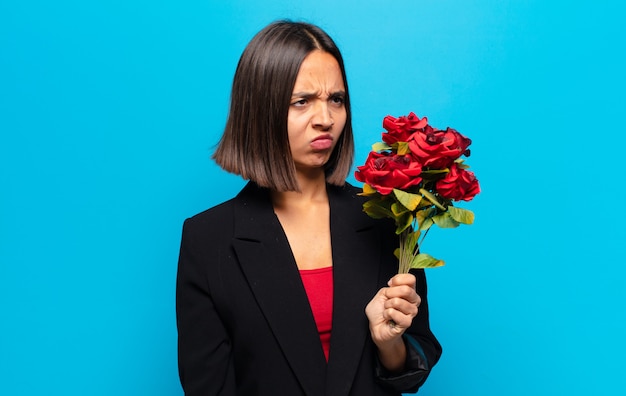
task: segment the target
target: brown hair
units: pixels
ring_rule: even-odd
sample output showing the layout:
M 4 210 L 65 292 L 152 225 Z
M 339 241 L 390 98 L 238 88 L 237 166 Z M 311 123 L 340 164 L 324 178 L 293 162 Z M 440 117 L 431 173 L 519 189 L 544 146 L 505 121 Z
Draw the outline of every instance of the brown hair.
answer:
M 317 26 L 302 22 L 280 21 L 269 25 L 256 34 L 244 50 L 237 67 L 232 88 L 229 114 L 223 135 L 212 158 L 225 170 L 253 181 L 259 185 L 279 191 L 299 191 L 295 173 L 295 167 L 291 154 L 287 129 L 288 111 L 293 88 L 302 62 L 311 51 L 318 49 L 331 54 L 338 62 L 346 91 L 345 104 L 347 118 L 343 131 L 325 168 L 327 183 L 343 185 L 352 165 L 354 148 L 347 80 L 341 53 L 332 39 Z

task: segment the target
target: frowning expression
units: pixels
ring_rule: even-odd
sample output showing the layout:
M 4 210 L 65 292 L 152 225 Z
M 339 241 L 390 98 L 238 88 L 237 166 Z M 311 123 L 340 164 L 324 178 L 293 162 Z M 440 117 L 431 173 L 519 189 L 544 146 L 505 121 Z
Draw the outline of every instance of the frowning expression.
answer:
M 306 172 L 316 169 L 323 170 L 323 166 L 327 163 L 345 126 L 347 115 L 345 105 L 345 88 L 341 71 L 338 62 L 331 54 L 318 50 L 313 50 L 303 61 L 299 70 L 293 90 L 288 115 L 288 135 L 291 152 L 297 171 Z

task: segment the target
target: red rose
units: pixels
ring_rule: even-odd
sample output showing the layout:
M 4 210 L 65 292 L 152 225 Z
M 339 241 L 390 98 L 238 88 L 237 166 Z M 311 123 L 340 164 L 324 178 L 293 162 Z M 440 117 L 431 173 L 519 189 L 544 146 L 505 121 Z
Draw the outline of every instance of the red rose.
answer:
M 474 198 L 474 196 L 480 192 L 479 184 L 473 172 L 460 168 L 455 164 L 449 167 L 450 171 L 446 176 L 436 182 L 436 190 L 442 197 L 458 201 L 462 200 L 469 201 Z
M 383 128 L 387 130 L 387 133 L 383 133 L 382 136 L 383 141 L 389 145 L 391 145 L 397 142 L 407 142 L 412 134 L 419 129 L 424 128 L 427 124 L 427 120 L 426 116 L 421 119 L 412 112 L 407 116 L 402 116 L 398 118 L 387 115 L 383 121 Z
M 399 189 L 406 189 L 411 186 L 418 185 L 422 180 L 419 176 L 422 170 L 421 166 L 417 161 L 412 161 L 409 155 L 400 156 L 387 152 L 380 153 L 371 151 L 367 159 L 365 165 L 357 167 L 355 174 L 355 178 L 359 181 L 367 184 L 374 188 L 380 193 L 384 195 L 390 194 L 394 188 Z
M 454 161 L 464 154 L 468 157 L 469 153 L 468 147 L 471 143 L 470 139 L 462 135 L 452 128 L 448 128 L 444 131 L 435 129 L 428 125 L 426 127 L 413 134 L 409 142 L 409 149 L 412 155 L 426 167 L 433 169 L 442 169 L 450 167 Z

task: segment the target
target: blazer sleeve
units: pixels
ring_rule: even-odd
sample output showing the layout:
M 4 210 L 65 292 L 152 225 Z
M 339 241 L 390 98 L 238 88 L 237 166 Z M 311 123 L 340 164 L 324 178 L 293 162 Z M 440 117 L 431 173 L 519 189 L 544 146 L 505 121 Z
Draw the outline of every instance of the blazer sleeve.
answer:
M 422 300 L 418 314 L 414 319 L 412 324 L 402 336 L 407 350 L 407 355 L 404 372 L 398 373 L 391 373 L 387 371 L 377 358 L 376 371 L 377 380 L 386 386 L 401 392 L 415 393 L 426 380 L 432 369 L 441 356 L 442 348 L 430 329 L 426 279 L 423 269 L 410 271 L 416 276 L 417 284 L 417 291 Z
M 178 266 L 176 289 L 176 313 L 178 333 L 178 352 L 180 381 L 186 396 L 215 395 L 235 395 L 233 363 L 231 357 L 231 342 L 226 329 L 214 305 L 207 276 L 207 265 L 210 258 L 207 243 L 209 235 L 203 231 L 202 221 L 191 218 L 184 221 Z

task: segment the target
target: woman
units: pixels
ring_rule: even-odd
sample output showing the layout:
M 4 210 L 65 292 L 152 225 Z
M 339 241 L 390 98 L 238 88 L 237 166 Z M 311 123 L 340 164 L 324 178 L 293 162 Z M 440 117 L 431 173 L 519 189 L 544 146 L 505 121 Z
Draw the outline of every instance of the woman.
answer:
M 177 282 L 177 319 L 179 335 L 179 372 L 185 395 L 393 395 L 417 391 L 440 356 L 441 347 L 429 329 L 424 273 L 394 275 L 398 265 L 392 253 L 398 241 L 392 224 L 365 216 L 357 189 L 344 182 L 353 160 L 353 142 L 348 88 L 341 54 L 332 39 L 318 27 L 308 24 L 283 21 L 268 25 L 253 38 L 241 56 L 233 82 L 230 111 L 224 133 L 213 158 L 225 170 L 251 181 L 235 198 L 184 221 Z

